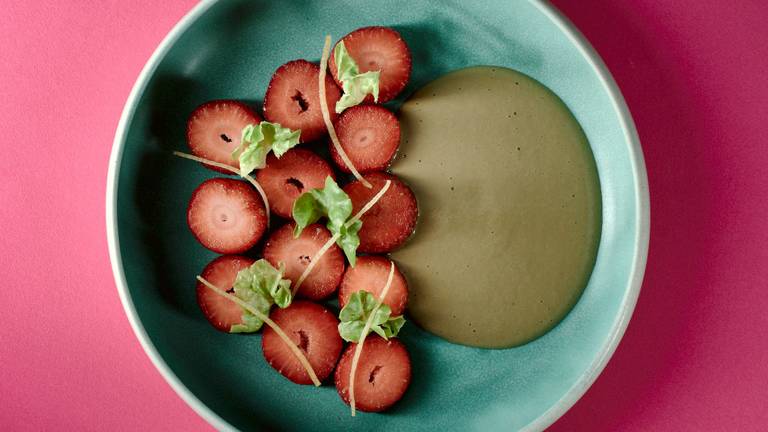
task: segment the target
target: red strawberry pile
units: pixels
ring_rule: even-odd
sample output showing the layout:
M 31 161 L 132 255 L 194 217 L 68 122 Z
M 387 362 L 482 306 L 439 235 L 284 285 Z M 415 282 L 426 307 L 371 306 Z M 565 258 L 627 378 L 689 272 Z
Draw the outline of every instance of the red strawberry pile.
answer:
M 393 337 L 387 340 L 373 332 L 364 337 L 354 376 L 350 372 L 357 343 L 345 344 L 339 333 L 337 313 L 322 302 L 336 297 L 343 308 L 354 293 L 366 289 L 395 315 L 402 315 L 407 307 L 408 281 L 385 255 L 404 244 L 414 231 L 418 214 L 416 197 L 407 184 L 387 171 L 401 143 L 398 117 L 380 104 L 395 98 L 405 87 L 411 74 L 411 54 L 404 40 L 395 30 L 384 27 L 368 27 L 357 29 L 340 40 L 361 73 L 379 71 L 377 105 L 370 94 L 338 115 L 335 107 L 345 90 L 332 53 L 325 76 L 325 101 L 320 95 L 318 64 L 302 59 L 290 61 L 277 68 L 269 83 L 262 109 L 264 120 L 300 132 L 299 143 L 325 142 L 331 155 L 327 159 L 301 144 L 278 156 L 271 153 L 249 182 L 231 177 L 216 177 L 202 182 L 192 194 L 187 211 L 187 222 L 192 233 L 202 246 L 221 254 L 203 269 L 201 277 L 230 294 L 239 272 L 256 261 L 240 254 L 262 258 L 283 272 L 283 277 L 295 283 L 313 259 L 318 260 L 295 293 L 297 298 L 286 308 L 272 308 L 268 318 L 299 348 L 321 382 L 333 374 L 340 399 L 350 405 L 350 382 L 354 380 L 354 404 L 361 411 L 384 411 L 403 397 L 411 378 L 410 358 L 405 346 Z M 362 217 L 357 251 L 360 255 L 352 267 L 340 247 L 334 244 L 318 258 L 316 254 L 333 236 L 324 223 L 309 224 L 295 237 L 291 211 L 299 195 L 323 187 L 327 177 L 339 182 L 351 201 L 355 215 L 386 185 L 388 189 Z M 242 143 L 241 131 L 249 124 L 258 124 L 262 119 L 255 109 L 235 100 L 217 100 L 204 103 L 192 112 L 187 125 L 187 143 L 194 156 L 239 169 L 241 164 L 231 155 Z M 271 326 L 264 326 L 261 349 L 268 364 L 296 384 L 310 384 L 314 381 L 292 347 Z M 198 282 L 197 299 L 203 314 L 215 328 L 226 333 L 243 322 L 243 307 Z M 341 149 L 362 178 L 351 179 L 350 168 L 331 141 L 320 104 L 325 102 Z M 220 173 L 232 174 L 223 168 L 203 163 L 205 167 Z M 268 205 L 254 186 L 260 185 Z M 386 298 L 379 298 L 386 284 Z

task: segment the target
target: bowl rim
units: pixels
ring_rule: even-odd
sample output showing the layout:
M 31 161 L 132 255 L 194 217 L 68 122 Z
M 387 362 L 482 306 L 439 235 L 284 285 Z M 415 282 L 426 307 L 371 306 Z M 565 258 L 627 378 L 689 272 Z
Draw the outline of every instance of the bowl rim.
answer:
M 635 186 L 637 226 L 633 235 L 635 241 L 632 267 L 630 271 L 629 288 L 620 306 L 620 313 L 616 319 L 606 342 L 583 374 L 559 400 L 537 418 L 522 428 L 523 431 L 540 431 L 550 426 L 578 401 L 597 378 L 615 351 L 627 327 L 635 307 L 643 280 L 647 259 L 650 230 L 650 203 L 647 176 L 641 144 L 630 111 L 616 83 L 604 62 L 583 34 L 559 11 L 551 4 L 543 0 L 527 0 L 558 27 L 573 43 L 595 71 L 608 94 L 619 119 L 624 136 L 629 145 L 632 174 Z M 155 50 L 141 71 L 125 103 L 116 131 L 109 160 L 106 194 L 106 227 L 110 262 L 120 300 L 134 333 L 148 357 L 169 385 L 194 411 L 215 428 L 222 431 L 238 430 L 208 407 L 187 388 L 170 368 L 151 341 L 139 317 L 129 292 L 122 261 L 117 226 L 117 192 L 120 164 L 128 131 L 127 127 L 134 117 L 137 104 L 159 64 L 173 45 L 190 26 L 220 0 L 202 0 L 177 22 Z

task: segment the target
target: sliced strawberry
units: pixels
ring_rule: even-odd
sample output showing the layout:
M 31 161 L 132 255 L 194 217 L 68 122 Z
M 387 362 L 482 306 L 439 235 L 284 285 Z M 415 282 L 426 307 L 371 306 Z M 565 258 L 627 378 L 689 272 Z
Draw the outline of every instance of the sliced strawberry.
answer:
M 383 103 L 395 98 L 405 87 L 410 78 L 412 63 L 411 54 L 407 45 L 398 32 L 388 27 L 374 26 L 361 28 L 350 33 L 341 39 L 350 56 L 355 60 L 361 73 L 372 71 L 381 71 L 379 87 L 379 103 Z M 337 83 L 341 86 L 337 74 L 338 72 L 334 56 L 331 55 L 329 62 L 331 72 Z M 366 98 L 366 102 L 374 102 L 370 95 Z
M 363 224 L 359 232 L 360 244 L 357 251 L 367 253 L 381 253 L 390 252 L 405 242 L 414 231 L 418 214 L 416 198 L 410 188 L 395 176 L 387 173 L 375 172 L 363 176 L 374 186 L 369 189 L 357 180 L 345 186 L 344 190 L 349 196 L 353 204 L 353 214 L 359 211 L 384 185 L 387 180 L 392 180 L 391 186 L 376 204 L 361 217 Z
M 265 232 L 267 225 L 267 219 L 264 204 L 257 192 L 247 182 L 225 178 L 214 178 L 205 181 L 197 187 L 193 193 L 188 206 L 187 217 L 188 226 L 199 242 L 205 247 L 217 253 L 228 254 L 242 253 L 253 247 Z
M 301 194 L 315 188 L 320 188 L 324 187 L 326 177 L 330 176 L 335 179 L 335 175 L 332 169 L 326 161 L 311 151 L 305 149 L 293 148 L 277 159 L 272 153 L 268 154 L 266 167 L 257 172 L 257 179 L 263 188 L 269 201 L 271 210 L 277 215 L 291 219 L 293 203 Z
M 232 152 L 240 145 L 242 129 L 249 124 L 258 124 L 261 120 L 260 116 L 243 103 L 232 100 L 214 100 L 198 106 L 191 115 L 187 124 L 187 140 L 191 151 L 194 155 L 231 166 L 239 169 L 239 162 L 231 157 Z M 204 165 L 208 168 L 221 172 L 228 172 L 220 168 Z
M 404 345 L 397 339 L 386 340 L 374 334 L 369 334 L 365 341 L 359 359 L 356 371 L 354 388 L 356 409 L 369 412 L 377 412 L 386 410 L 402 398 L 410 383 L 411 377 L 411 367 L 409 355 Z M 353 343 L 348 345 L 339 362 L 335 372 L 335 384 L 338 392 L 344 402 L 350 404 L 349 388 L 351 364 L 357 344 Z
M 289 223 L 274 231 L 265 244 L 263 255 L 271 264 L 277 267 L 282 261 L 286 266 L 285 277 L 289 279 L 295 283 L 309 264 L 316 253 L 331 237 L 330 232 L 323 226 L 319 224 L 313 224 L 306 227 L 298 238 L 293 238 L 294 223 Z M 322 299 L 332 294 L 340 283 L 345 267 L 344 257 L 341 249 L 334 243 L 325 253 L 299 288 L 298 295 L 315 300 Z
M 340 307 L 344 307 L 352 293 L 363 290 L 370 292 L 379 298 L 388 278 L 391 260 L 381 256 L 361 256 L 357 258 L 355 267 L 348 267 L 341 282 L 338 295 Z M 383 303 L 391 307 L 392 317 L 403 314 L 407 302 L 408 292 L 408 286 L 405 278 L 395 265 L 392 283 Z
M 334 124 L 341 146 L 357 170 L 362 173 L 386 169 L 398 149 L 400 142 L 400 129 L 399 122 L 395 115 L 385 108 L 375 105 L 358 105 L 345 110 L 339 117 Z M 343 171 L 349 173 L 350 171 L 336 150 L 335 145 L 329 145 L 331 156 L 338 167 Z
M 326 135 L 327 131 L 322 116 L 319 100 L 319 66 L 305 60 L 293 60 L 279 67 L 272 77 L 265 96 L 263 108 L 265 118 L 269 121 L 278 123 L 293 130 L 301 129 L 301 142 L 307 142 L 317 140 Z M 330 76 L 326 76 L 326 101 L 332 121 L 336 118 L 335 105 L 342 93 Z
M 334 314 L 321 305 L 307 301 L 296 301 L 286 309 L 274 308 L 269 316 L 300 349 L 306 357 L 320 381 L 326 379 L 333 370 L 343 346 L 343 342 L 339 335 L 337 327 L 339 322 Z M 262 349 L 264 357 L 273 368 L 293 382 L 299 384 L 312 384 L 311 378 L 296 356 L 286 343 L 277 334 L 271 327 L 265 327 L 262 339 Z
M 228 333 L 233 325 L 242 323 L 243 309 L 235 303 L 211 290 L 198 281 L 196 291 L 198 304 L 208 321 L 217 329 Z M 252 265 L 254 260 L 246 257 L 234 255 L 224 255 L 216 258 L 207 265 L 200 276 L 221 289 L 231 291 L 238 272 Z

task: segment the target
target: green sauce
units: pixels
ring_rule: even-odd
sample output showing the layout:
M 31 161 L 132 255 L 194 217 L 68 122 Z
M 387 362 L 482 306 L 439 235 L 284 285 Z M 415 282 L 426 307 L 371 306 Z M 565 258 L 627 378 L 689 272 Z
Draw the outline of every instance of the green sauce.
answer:
M 601 226 L 601 198 L 596 166 L 585 135 L 570 111 L 554 93 L 525 74 L 501 67 L 473 67 L 448 74 L 424 86 L 401 107 L 402 144 L 392 170 L 410 184 L 419 200 L 420 214 L 416 234 L 406 246 L 392 254 L 410 281 L 409 313 L 419 326 L 452 342 L 479 347 L 502 348 L 523 344 L 548 332 L 573 308 L 587 283 L 595 261 Z

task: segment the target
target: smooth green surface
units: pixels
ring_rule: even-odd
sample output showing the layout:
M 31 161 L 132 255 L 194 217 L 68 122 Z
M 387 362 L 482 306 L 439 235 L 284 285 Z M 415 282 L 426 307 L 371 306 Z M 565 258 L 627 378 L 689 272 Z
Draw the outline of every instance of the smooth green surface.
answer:
M 646 212 L 637 204 L 646 201 L 643 169 L 631 123 L 626 127 L 622 102 L 616 100 L 612 83 L 603 81 L 600 70 L 541 6 L 521 0 L 472 2 L 446 1 L 315 1 L 218 1 L 181 33 L 178 39 L 159 60 L 135 106 L 128 106 L 113 154 L 119 170 L 116 194 L 117 239 L 111 234 L 112 255 L 121 289 L 120 254 L 127 287 L 123 300 L 141 338 L 141 325 L 160 358 L 154 361 L 187 399 L 195 404 L 165 368 L 164 362 L 192 394 L 232 426 L 246 430 L 488 430 L 546 426 L 578 397 L 599 371 L 625 326 L 639 287 L 647 239 Z M 218 332 L 207 323 L 195 303 L 194 277 L 214 256 L 195 241 L 185 224 L 186 204 L 195 186 L 215 174 L 194 163 L 171 156 L 171 150 L 185 150 L 185 119 L 197 104 L 213 98 L 237 98 L 259 106 L 272 72 L 281 64 L 296 57 L 318 61 L 326 32 L 337 38 L 360 26 L 381 24 L 396 27 L 412 48 L 414 63 L 412 81 L 394 107 L 417 88 L 448 71 L 480 63 L 513 67 L 539 80 L 560 96 L 579 120 L 593 148 L 603 190 L 603 234 L 595 270 L 581 300 L 560 325 L 535 342 L 509 350 L 485 350 L 450 344 L 408 323 L 400 333 L 413 361 L 413 382 L 404 399 L 386 414 L 360 414 L 353 419 L 331 385 L 320 388 L 293 385 L 269 367 L 261 356 L 260 335 L 230 335 Z
M 419 201 L 420 214 L 415 235 L 406 245 L 392 254 L 409 280 L 409 314 L 422 328 L 453 342 L 484 348 L 510 348 L 532 341 L 556 326 L 576 304 L 588 282 L 597 255 L 601 225 L 601 197 L 597 171 L 587 139 L 575 118 L 557 95 L 527 75 L 499 66 L 475 66 L 451 72 L 419 89 L 400 107 L 401 143 L 398 157 L 391 170 L 412 187 Z

